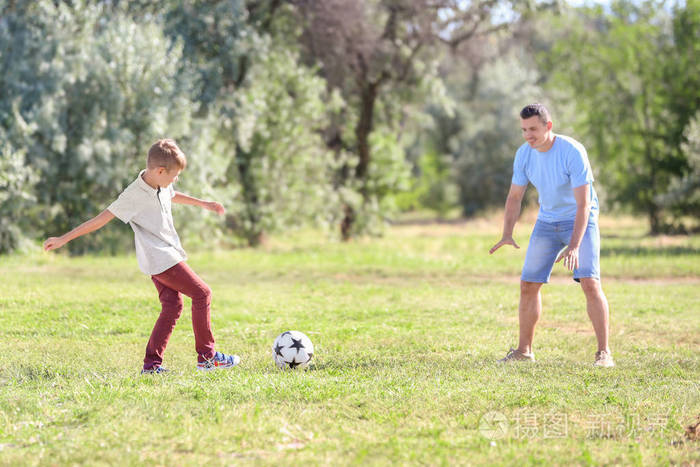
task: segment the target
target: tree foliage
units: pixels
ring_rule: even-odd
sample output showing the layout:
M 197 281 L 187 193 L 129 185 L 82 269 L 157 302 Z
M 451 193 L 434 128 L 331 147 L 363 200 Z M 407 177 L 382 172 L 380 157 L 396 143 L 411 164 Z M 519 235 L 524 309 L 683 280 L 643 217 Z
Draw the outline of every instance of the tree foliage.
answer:
M 4 50 L 1 75 L 10 84 L 0 102 L 3 123 L 10 145 L 26 149 L 27 162 L 39 171 L 40 183 L 36 191 L 38 200 L 43 207 L 43 218 L 53 231 L 66 231 L 103 209 L 143 167 L 145 150 L 155 137 L 168 134 L 176 138 L 188 131 L 190 102 L 182 97 L 181 81 L 177 79 L 181 47 L 170 42 L 156 25 L 136 23 L 120 14 L 105 21 L 100 5 L 85 6 L 79 10 L 64 3 L 40 2 L 4 16 L 4 26 L 0 32 L 0 49 Z M 93 237 L 70 245 L 75 249 L 98 247 L 104 242 Z
M 700 2 L 616 1 L 608 7 L 567 7 L 564 2 L 540 2 L 428 0 L 289 1 L 275 0 L 38 0 L 30 2 L 0 1 L 0 254 L 21 247 L 24 237 L 36 239 L 66 231 L 104 209 L 144 166 L 147 149 L 156 138 L 174 137 L 189 157 L 178 188 L 199 197 L 218 199 L 228 208 L 224 220 L 190 207 L 174 213 L 187 244 L 259 244 L 268 234 L 310 224 L 341 233 L 342 238 L 377 232 L 399 208 L 427 207 L 444 215 L 457 203 L 466 216 L 501 204 L 509 186 L 513 152 L 520 143 L 516 110 L 535 100 L 550 104 L 558 123 L 588 146 L 601 190 L 619 206 L 648 214 L 652 231 L 685 230 L 684 221 L 698 213 L 697 134 L 700 99 Z M 129 228 L 114 222 L 100 234 L 71 242 L 70 251 L 122 251 L 132 242 Z
M 246 11 L 241 1 L 225 0 L 213 2 L 166 2 L 161 10 L 131 2 L 40 2 L 3 4 L 0 22 L 0 68 L 3 92 L 0 98 L 0 142 L 7 148 L 24 148 L 24 152 L 4 148 L 3 164 L 10 166 L 22 157 L 36 170 L 37 178 L 23 177 L 22 193 L 37 197 L 34 225 L 40 220 L 39 236 L 66 231 L 105 208 L 144 166 L 146 150 L 155 139 L 166 136 L 176 139 L 188 155 L 189 163 L 180 186 L 196 196 L 214 196 L 228 206 L 227 222 L 217 222 L 199 211 L 188 210 L 181 232 L 190 240 L 219 238 L 238 233 L 254 245 L 263 233 L 310 223 L 326 225 L 337 221 L 339 209 L 334 212 L 333 168 L 335 163 L 319 136 L 318 127 L 329 109 L 324 82 L 299 62 L 293 50 L 274 44 L 246 24 Z M 108 248 L 114 252 L 131 243 L 129 229 L 110 226 L 100 236 L 88 236 L 68 245 L 75 252 Z M 4 208 L 9 239 L 20 235 L 18 211 Z M 7 189 L 5 199 L 15 199 L 18 192 Z M 17 241 L 7 240 L 7 250 Z
M 331 183 L 335 160 L 332 154 L 323 143 L 320 131 L 327 115 L 326 102 L 328 98 L 325 83 L 310 70 L 297 65 L 297 54 L 285 49 L 267 50 L 254 61 L 248 76 L 249 85 L 239 91 L 235 98 L 236 115 L 225 137 L 230 143 L 232 157 L 228 163 L 228 177 L 242 187 L 235 200 L 241 208 L 229 216 L 229 224 L 233 229 L 241 232 L 252 246 L 262 242 L 265 234 L 303 225 L 313 221 L 317 225 L 326 226 L 336 224 L 339 211 L 338 195 Z
M 639 2 L 621 1 L 613 3 L 610 13 L 600 9 L 580 8 L 574 22 L 568 16 L 561 22 L 552 49 L 541 55 L 542 67 L 552 71 L 551 83 L 569 90 L 570 99 L 574 99 L 580 115 L 579 125 L 588 137 L 589 154 L 603 165 L 602 180 L 608 187 L 613 201 L 648 216 L 653 233 L 664 231 L 669 223 L 658 196 L 668 191 L 671 181 L 689 171 L 688 159 L 681 149 L 684 129 L 700 105 L 700 66 L 697 57 L 697 40 L 700 23 L 697 2 L 688 1 L 684 7 L 676 6 L 675 17 L 660 3 L 651 1 Z
M 539 76 L 533 65 L 523 58 L 524 51 L 520 48 L 512 48 L 506 52 L 502 52 L 483 62 L 456 65 L 457 71 L 448 78 L 448 88 L 456 103 L 450 113 L 435 109 L 431 110 L 436 122 L 429 133 L 431 142 L 441 154 L 446 154 L 452 161 L 453 172 L 452 179 L 459 188 L 458 202 L 464 215 L 472 216 L 486 209 L 502 206 L 511 184 L 513 158 L 516 150 L 523 142 L 520 134 L 518 112 L 525 104 L 541 100 L 545 97 L 542 89 L 536 84 Z
M 676 230 L 684 231 L 692 228 L 699 229 L 698 220 L 700 220 L 700 112 L 698 112 L 693 120 L 689 122 L 683 135 L 685 140 L 680 146 L 687 159 L 689 170 L 682 175 L 674 177 L 669 184 L 668 191 L 657 196 L 656 200 L 660 205 L 674 212 L 675 218 L 680 220 L 675 225 Z M 687 217 L 695 219 L 695 225 L 686 227 L 682 222 Z
M 436 70 L 435 53 L 439 45 L 446 45 L 454 49 L 474 38 L 501 27 L 493 21 L 492 13 L 502 2 L 487 0 L 473 2 L 396 0 L 386 1 L 365 0 L 353 2 L 331 0 L 323 2 L 307 1 L 296 2 L 305 26 L 303 37 L 308 60 L 322 64 L 320 70 L 331 88 L 340 90 L 347 105 L 339 117 L 331 121 L 326 130 L 327 145 L 337 151 L 349 150 L 357 156 L 356 165 L 342 167 L 341 180 L 342 185 L 358 186 L 364 203 L 346 203 L 344 220 L 341 227 L 344 239 L 352 236 L 357 218 L 375 211 L 374 206 L 381 205 L 381 193 L 372 191 L 370 172 L 373 161 L 371 134 L 377 127 L 384 126 L 391 132 L 397 132 L 403 106 L 425 96 L 425 83 L 430 81 Z M 371 208 L 363 211 L 363 205 Z
M 36 196 L 32 187 L 36 180 L 36 173 L 26 162 L 25 154 L 12 148 L 6 141 L 0 149 L 0 253 L 7 253 L 19 248 L 27 233 L 31 233 L 32 227 L 32 210 L 36 202 Z

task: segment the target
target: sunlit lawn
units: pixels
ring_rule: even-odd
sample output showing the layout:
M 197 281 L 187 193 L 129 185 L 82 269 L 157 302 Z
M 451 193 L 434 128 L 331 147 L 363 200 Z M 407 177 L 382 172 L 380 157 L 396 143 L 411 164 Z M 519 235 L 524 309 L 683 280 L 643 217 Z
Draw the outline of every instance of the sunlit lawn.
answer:
M 116 258 L 78 257 L 39 253 L 0 259 L 0 463 L 7 465 L 63 464 L 170 465 L 419 463 L 426 464 L 691 464 L 700 462 L 700 442 L 686 438 L 685 430 L 700 414 L 700 237 L 645 237 L 643 224 L 603 218 L 603 284 L 611 306 L 612 347 L 618 366 L 613 369 L 593 369 L 595 342 L 580 289 L 558 265 L 552 283 L 543 289 L 544 315 L 536 333 L 536 365 L 496 366 L 517 336 L 518 277 L 531 226 L 527 221 L 515 231 L 521 247 L 488 255 L 487 250 L 498 238 L 500 226 L 494 221 L 395 226 L 383 237 L 342 244 L 310 232 L 275 238 L 263 249 L 192 254 L 190 264 L 213 287 L 213 327 L 219 350 L 240 354 L 244 363 L 234 371 L 197 374 L 189 314 L 183 313 L 166 353 L 167 376 L 138 376 L 145 345 L 160 308 L 151 280 L 139 272 L 133 253 Z M 286 329 L 301 329 L 315 342 L 315 365 L 307 372 L 278 372 L 268 351 L 276 335 Z

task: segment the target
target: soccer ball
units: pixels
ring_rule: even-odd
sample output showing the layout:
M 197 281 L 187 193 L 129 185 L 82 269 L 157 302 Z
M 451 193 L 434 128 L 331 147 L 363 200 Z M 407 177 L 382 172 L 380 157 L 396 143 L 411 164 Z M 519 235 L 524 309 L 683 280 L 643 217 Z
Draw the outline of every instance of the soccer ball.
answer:
M 282 369 L 291 368 L 289 369 L 304 368 L 310 363 L 314 351 L 313 345 L 309 338 L 304 334 L 298 331 L 285 331 L 276 338 L 272 347 L 272 353 L 274 361 L 278 368 Z

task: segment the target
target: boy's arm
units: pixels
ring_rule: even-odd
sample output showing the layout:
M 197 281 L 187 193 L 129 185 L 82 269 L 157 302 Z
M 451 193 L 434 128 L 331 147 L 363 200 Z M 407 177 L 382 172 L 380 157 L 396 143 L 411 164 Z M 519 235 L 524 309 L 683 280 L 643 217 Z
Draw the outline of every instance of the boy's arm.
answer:
M 59 248 L 74 239 L 81 236 L 99 229 L 105 225 L 115 217 L 109 210 L 106 209 L 95 217 L 87 221 L 70 231 L 59 237 L 49 237 L 44 243 L 43 247 L 45 251 L 48 251 Z
M 504 222 L 502 239 L 490 249 L 489 253 L 492 254 L 502 246 L 507 245 L 512 245 L 516 248 L 520 248 L 512 237 L 513 230 L 520 213 L 522 200 L 526 191 L 527 185 L 520 185 L 512 184 L 505 204 Z
M 219 214 L 219 215 L 223 215 L 225 211 L 224 207 L 220 203 L 212 201 L 207 201 L 192 197 L 188 195 L 179 192 L 175 192 L 175 196 L 172 198 L 172 202 L 180 204 L 184 204 L 198 206 L 215 212 Z

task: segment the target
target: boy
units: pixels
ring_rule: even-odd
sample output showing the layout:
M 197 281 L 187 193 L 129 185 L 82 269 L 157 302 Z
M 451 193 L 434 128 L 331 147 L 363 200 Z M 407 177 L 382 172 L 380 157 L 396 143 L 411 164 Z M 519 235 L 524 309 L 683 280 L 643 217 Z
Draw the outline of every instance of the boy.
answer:
M 136 255 L 141 270 L 150 276 L 158 292 L 162 310 L 156 322 L 147 345 L 142 374 L 162 373 L 168 371 L 162 365 L 164 351 L 183 308 L 182 293 L 192 298 L 192 321 L 198 358 L 197 369 L 203 371 L 231 368 L 239 364 L 240 358 L 235 355 L 228 355 L 215 351 L 210 316 L 211 290 L 189 267 L 185 262 L 187 258 L 174 227 L 171 209 L 171 202 L 198 206 L 223 215 L 224 209 L 220 203 L 200 200 L 175 191 L 172 186 L 186 166 L 186 156 L 172 139 L 162 139 L 155 142 L 148 151 L 147 166 L 106 210 L 60 237 L 49 237 L 44 244 L 44 250 L 48 251 L 59 248 L 74 239 L 101 228 L 115 217 L 130 224 L 135 234 Z

